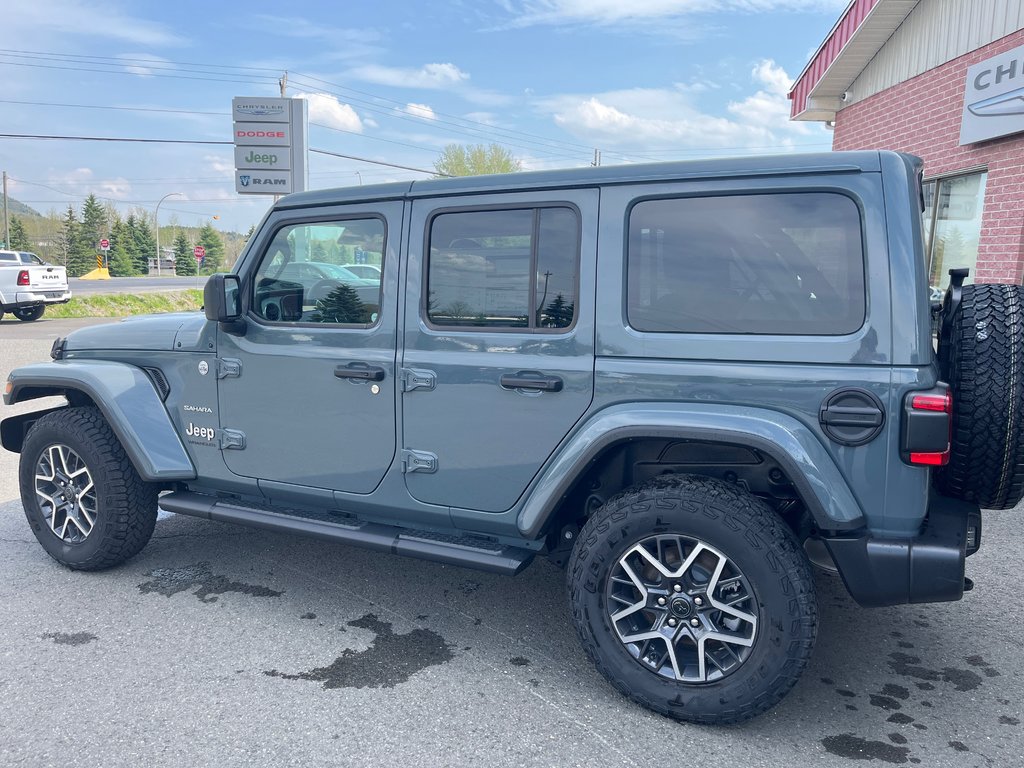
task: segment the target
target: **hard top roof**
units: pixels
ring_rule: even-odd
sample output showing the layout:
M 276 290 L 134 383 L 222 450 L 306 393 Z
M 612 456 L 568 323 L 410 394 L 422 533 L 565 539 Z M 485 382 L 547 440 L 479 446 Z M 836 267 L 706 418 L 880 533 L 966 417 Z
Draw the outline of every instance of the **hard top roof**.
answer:
M 360 201 L 520 191 L 690 179 L 819 173 L 824 172 L 876 172 L 880 170 L 880 153 L 876 151 L 858 151 L 802 154 L 781 154 L 656 163 L 587 167 L 412 181 L 314 190 L 286 195 L 274 207 L 289 208 L 339 204 Z

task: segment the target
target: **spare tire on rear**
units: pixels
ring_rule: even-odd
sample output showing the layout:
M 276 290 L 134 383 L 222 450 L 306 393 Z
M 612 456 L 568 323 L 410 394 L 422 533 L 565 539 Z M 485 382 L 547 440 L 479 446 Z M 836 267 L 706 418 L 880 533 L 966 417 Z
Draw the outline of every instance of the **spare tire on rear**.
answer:
M 949 350 L 940 350 L 940 355 L 948 354 L 948 377 L 953 396 L 951 455 L 949 464 L 936 472 L 935 483 L 942 493 L 992 509 L 1006 509 L 1015 506 L 1024 495 L 1024 291 L 1021 286 L 1001 284 L 964 285 L 961 302 L 952 319 Z

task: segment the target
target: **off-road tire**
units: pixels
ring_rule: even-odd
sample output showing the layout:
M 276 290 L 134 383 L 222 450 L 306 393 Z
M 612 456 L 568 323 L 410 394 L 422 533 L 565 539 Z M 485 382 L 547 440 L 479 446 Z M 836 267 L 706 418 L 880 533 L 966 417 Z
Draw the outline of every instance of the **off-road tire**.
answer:
M 817 633 L 817 610 L 811 566 L 792 532 L 765 502 L 729 483 L 697 476 L 664 476 L 639 485 L 610 499 L 587 521 L 577 540 L 568 567 L 568 587 L 572 616 L 584 649 L 600 671 L 619 691 L 646 707 L 674 719 L 705 724 L 723 725 L 743 722 L 768 710 L 780 701 L 797 682 L 811 655 Z M 611 625 L 604 594 L 611 569 L 631 546 L 649 536 L 660 533 L 685 535 L 710 544 L 735 562 L 753 588 L 760 617 L 758 631 L 747 661 L 721 680 L 689 684 L 660 676 L 644 666 L 627 651 Z
M 43 316 L 45 309 L 45 305 L 36 305 L 29 307 L 17 308 L 13 310 L 13 314 L 18 320 L 28 322 L 36 321 Z
M 1015 284 L 964 285 L 961 303 L 952 321 L 949 376 L 953 399 L 951 454 L 949 464 L 935 472 L 935 484 L 942 493 L 992 509 L 1013 508 L 1024 495 L 1024 288 Z
M 153 533 L 157 514 L 157 488 L 141 479 L 109 425 L 96 407 L 70 407 L 44 415 L 29 430 L 22 448 L 19 474 L 21 495 L 27 519 L 38 541 L 51 557 L 71 569 L 89 571 L 102 570 L 121 564 L 135 555 L 144 547 Z M 54 445 L 68 446 L 85 462 L 97 491 L 97 511 L 93 528 L 82 542 L 70 544 L 58 537 L 51 529 L 36 494 L 35 478 L 37 465 L 45 450 Z

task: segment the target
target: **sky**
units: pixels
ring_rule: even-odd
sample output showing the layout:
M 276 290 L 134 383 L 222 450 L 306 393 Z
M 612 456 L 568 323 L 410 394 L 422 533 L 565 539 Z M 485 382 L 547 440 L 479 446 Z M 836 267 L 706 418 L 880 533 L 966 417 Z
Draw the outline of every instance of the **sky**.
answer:
M 339 2 L 130 2 L 126 0 L 6 0 L 0 13 L 0 133 L 230 142 L 232 96 L 279 96 L 279 77 L 288 72 L 287 95 L 309 99 L 309 147 L 363 158 L 355 161 L 318 154 L 309 155 L 311 189 L 429 178 L 429 173 L 391 168 L 371 160 L 429 171 L 447 143 L 502 144 L 529 170 L 590 165 L 598 148 L 603 165 L 764 153 L 828 151 L 832 135 L 822 124 L 789 121 L 788 89 L 841 14 L 847 0 L 484 0 Z M 0 168 L 9 173 L 9 194 L 42 212 L 77 207 L 89 192 L 127 212 L 139 206 L 153 212 L 159 199 L 174 192 L 160 207 L 160 223 L 203 224 L 244 232 L 264 215 L 273 198 L 235 194 L 231 145 L 134 143 L 0 138 Z

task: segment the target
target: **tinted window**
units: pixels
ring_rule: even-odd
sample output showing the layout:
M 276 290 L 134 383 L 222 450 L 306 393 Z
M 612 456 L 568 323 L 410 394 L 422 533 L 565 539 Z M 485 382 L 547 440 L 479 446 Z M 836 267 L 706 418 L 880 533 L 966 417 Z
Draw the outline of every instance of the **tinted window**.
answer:
M 476 211 L 440 214 L 431 223 L 427 289 L 428 299 L 427 316 L 431 323 L 440 326 L 472 326 L 494 328 L 563 329 L 572 325 L 576 310 L 579 245 L 579 226 L 577 214 L 570 208 L 539 208 L 533 209 Z
M 372 218 L 287 225 L 277 230 L 258 267 L 253 288 L 253 312 L 263 319 L 274 322 L 324 323 L 367 326 L 375 324 L 380 316 L 381 279 L 360 278 L 340 265 L 352 261 L 354 251 L 358 248 L 366 262 L 381 266 L 385 247 L 384 221 Z
M 838 335 L 854 332 L 863 324 L 865 313 L 864 265 L 859 210 L 852 200 L 839 194 L 801 193 L 655 200 L 640 202 L 630 212 L 627 275 L 628 292 L 627 311 L 630 325 L 640 331 L 710 333 Z

